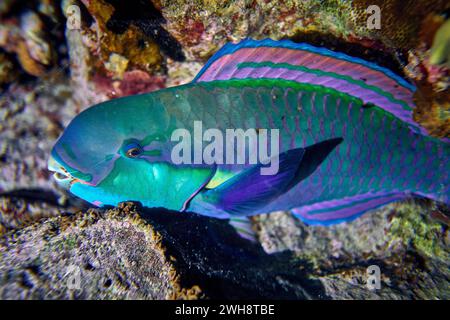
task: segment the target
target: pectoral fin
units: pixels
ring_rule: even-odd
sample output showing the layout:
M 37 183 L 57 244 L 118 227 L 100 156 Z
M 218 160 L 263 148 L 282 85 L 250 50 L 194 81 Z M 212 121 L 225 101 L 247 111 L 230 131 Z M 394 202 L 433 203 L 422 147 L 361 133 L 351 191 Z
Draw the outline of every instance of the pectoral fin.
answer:
M 328 156 L 343 140 L 342 138 L 336 138 L 327 140 L 305 148 L 298 148 L 287 151 L 279 155 L 279 169 L 277 174 L 273 175 L 262 175 L 260 171 L 263 165 L 259 164 L 248 169 L 231 178 L 213 189 L 204 190 L 199 194 L 200 198 L 196 199 L 221 210 L 231 215 L 248 215 L 254 213 L 258 209 L 263 207 L 293 187 L 314 172 L 317 168 Z
M 242 214 L 246 212 L 251 212 L 256 209 L 271 201 L 286 191 L 286 189 L 293 180 L 301 162 L 304 153 L 304 149 L 293 149 L 281 154 L 278 159 L 279 163 L 279 169 L 277 174 L 273 175 L 261 175 L 260 169 L 264 166 L 262 164 L 258 164 L 242 172 L 213 189 L 202 192 L 202 200 L 211 203 L 225 211 L 231 214 Z

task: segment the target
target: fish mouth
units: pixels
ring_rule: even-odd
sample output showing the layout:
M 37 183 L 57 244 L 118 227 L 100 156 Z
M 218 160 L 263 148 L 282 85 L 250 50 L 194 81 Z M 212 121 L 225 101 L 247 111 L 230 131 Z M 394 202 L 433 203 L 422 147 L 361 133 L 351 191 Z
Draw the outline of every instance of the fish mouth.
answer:
M 53 156 L 50 156 L 49 160 L 48 161 L 48 171 L 53 172 L 53 176 L 57 183 L 67 188 L 68 189 L 75 183 L 80 183 L 90 185 L 92 185 L 86 181 L 83 180 L 75 177 L 57 161 L 55 160 Z

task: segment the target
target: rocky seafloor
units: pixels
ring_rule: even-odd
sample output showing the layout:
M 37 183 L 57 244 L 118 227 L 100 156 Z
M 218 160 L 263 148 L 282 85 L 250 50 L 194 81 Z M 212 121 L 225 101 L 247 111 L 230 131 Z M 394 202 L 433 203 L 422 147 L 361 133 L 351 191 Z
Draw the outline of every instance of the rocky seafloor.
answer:
M 110 0 L 53 1 L 41 0 L 28 1 L 4 0 L 0 5 L 0 299 L 193 299 L 216 298 L 339 299 L 450 299 L 450 244 L 448 208 L 426 200 L 397 203 L 372 211 L 351 222 L 328 227 L 307 226 L 285 211 L 252 217 L 252 222 L 258 241 L 253 243 L 239 237 L 226 221 L 156 209 L 145 209 L 136 204 L 127 203 L 113 209 L 95 209 L 69 195 L 52 181 L 46 162 L 53 143 L 71 119 L 91 104 L 121 96 L 145 92 L 189 82 L 212 54 L 228 41 L 237 41 L 247 37 L 256 38 L 291 39 L 325 46 L 380 63 L 403 75 L 417 85 L 415 120 L 437 137 L 450 137 L 449 103 L 449 2 L 445 1 L 309 1 L 187 1 L 143 0 L 124 6 L 123 2 Z M 366 27 L 368 4 L 378 4 L 382 11 L 382 29 L 371 30 Z M 380 289 L 369 290 L 367 267 L 377 265 L 381 272 Z M 69 27 L 75 8 L 80 10 L 79 25 Z

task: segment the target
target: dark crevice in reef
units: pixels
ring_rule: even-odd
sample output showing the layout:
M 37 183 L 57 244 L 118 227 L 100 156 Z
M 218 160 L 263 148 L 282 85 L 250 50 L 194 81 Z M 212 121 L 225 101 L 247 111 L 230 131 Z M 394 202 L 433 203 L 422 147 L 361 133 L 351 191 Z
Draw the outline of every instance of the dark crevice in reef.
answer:
M 27 74 L 21 69 L 19 68 L 20 64 L 16 56 L 13 54 L 4 50 L 4 49 L 0 48 L 0 55 L 3 55 L 7 57 L 7 59 L 11 62 L 13 70 L 18 70 L 16 76 L 15 80 L 19 83 L 29 83 L 35 80 L 36 79 L 32 76 Z M 2 90 L 6 90 L 10 87 L 11 83 L 1 83 L 0 86 L 0 98 L 4 98 L 3 93 L 5 92 Z M 6 155 L 1 153 L 0 158 L 0 163 L 6 163 Z M 0 102 L 2 101 L 1 99 Z
M 88 27 L 91 27 L 95 20 L 94 19 L 90 14 L 88 10 L 84 4 L 80 1 L 78 1 L 77 4 L 79 6 L 80 10 L 81 20 L 82 24 L 83 24 Z
M 184 61 L 185 57 L 179 42 L 164 29 L 161 25 L 166 23 L 165 19 L 162 15 L 160 11 L 158 11 L 150 1 L 139 0 L 128 2 L 130 1 L 116 0 L 104 0 L 113 6 L 115 10 L 113 14 L 107 23 L 108 29 L 118 34 L 124 33 L 131 23 L 132 24 L 141 29 L 144 34 L 151 38 L 157 43 L 164 54 L 176 61 Z
M 35 8 L 39 5 L 39 1 L 35 0 L 17 0 L 11 2 L 10 7 L 5 13 L 3 13 L 2 17 L 7 18 L 11 17 L 15 17 L 19 15 L 23 12 L 27 10 L 31 10 Z M 2 0 L 3 3 L 4 0 Z
M 178 258 L 175 263 L 180 273 L 190 274 L 188 277 L 181 277 L 183 287 L 190 287 L 199 283 L 208 298 L 247 299 L 261 298 L 266 299 L 274 298 L 279 299 L 325 299 L 326 295 L 321 283 L 306 277 L 310 272 L 310 266 L 305 262 L 294 258 L 291 252 L 287 251 L 275 254 L 266 254 L 259 244 L 254 244 L 240 237 L 232 227 L 224 220 L 209 218 L 192 213 L 185 213 L 175 212 L 160 208 L 156 209 L 139 208 L 140 216 L 153 226 L 161 235 L 168 254 Z
M 35 202 L 36 201 L 48 203 L 54 205 L 59 205 L 58 200 L 58 195 L 51 191 L 39 189 L 19 189 L 3 192 L 0 193 L 0 197 L 17 198 Z
M 45 190 L 38 188 L 31 188 L 27 189 L 17 189 L 8 191 L 0 192 L 0 197 L 25 200 L 28 202 L 39 202 L 44 203 L 64 209 L 76 204 L 77 208 L 84 209 L 92 208 L 92 205 L 84 201 L 77 198 L 76 199 L 72 196 L 68 194 L 68 200 L 63 203 L 59 200 L 61 196 L 54 192 L 49 190 Z

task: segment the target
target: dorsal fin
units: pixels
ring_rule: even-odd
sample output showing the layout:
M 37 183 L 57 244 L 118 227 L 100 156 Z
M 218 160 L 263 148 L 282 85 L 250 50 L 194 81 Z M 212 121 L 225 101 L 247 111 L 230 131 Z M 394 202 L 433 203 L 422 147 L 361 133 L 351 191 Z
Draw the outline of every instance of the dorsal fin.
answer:
M 323 48 L 316 47 L 305 43 L 297 43 L 287 40 L 276 41 L 269 39 L 263 40 L 244 40 L 236 44 L 228 43 L 213 56 L 195 78 L 193 82 L 207 82 L 217 80 L 260 78 L 287 80 L 331 88 L 348 94 L 362 100 L 364 104 L 373 104 L 391 113 L 411 126 L 414 130 L 426 135 L 426 131 L 413 121 L 412 114 L 414 106 L 413 97 L 416 87 L 391 71 L 374 63 Z

